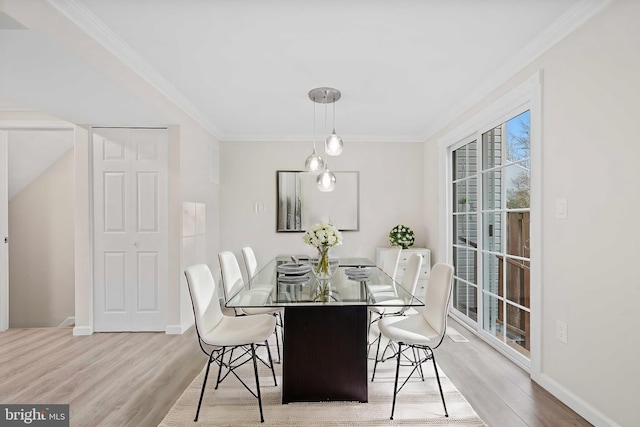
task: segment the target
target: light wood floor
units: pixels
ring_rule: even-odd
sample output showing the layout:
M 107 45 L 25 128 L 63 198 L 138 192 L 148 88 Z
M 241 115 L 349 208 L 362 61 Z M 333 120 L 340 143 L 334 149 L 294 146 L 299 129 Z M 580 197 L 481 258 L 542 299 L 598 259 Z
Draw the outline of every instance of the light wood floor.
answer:
M 469 340 L 469 343 L 456 343 L 447 338 L 436 351 L 436 361 L 453 383 L 469 402 L 483 420 L 490 426 L 502 427 L 537 426 L 561 427 L 572 426 L 592 426 L 588 422 L 530 379 L 529 374 L 511 362 L 486 343 L 453 320 L 448 323 Z
M 91 336 L 74 337 L 70 328 L 53 329 L 13 329 L 0 333 L 0 403 L 42 404 L 70 404 L 71 426 L 134 426 L 138 427 L 157 426 L 175 401 L 204 365 L 207 360 L 198 347 L 193 327 L 183 335 L 166 335 L 162 333 L 98 333 Z M 527 374 L 463 328 L 451 322 L 458 331 L 469 339 L 470 343 L 455 343 L 447 338 L 436 354 L 438 363 L 482 418 L 490 426 L 590 426 L 587 422 L 529 379 Z

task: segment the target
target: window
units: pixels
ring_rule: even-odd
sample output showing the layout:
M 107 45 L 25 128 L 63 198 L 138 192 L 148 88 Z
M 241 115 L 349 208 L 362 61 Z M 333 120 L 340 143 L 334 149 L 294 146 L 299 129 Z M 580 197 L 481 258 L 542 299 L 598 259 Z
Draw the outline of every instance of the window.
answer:
M 482 134 L 482 216 L 481 220 L 483 233 L 481 256 L 483 260 L 483 329 L 528 358 L 530 354 L 530 159 L 530 115 L 528 110 Z
M 477 322 L 477 260 L 478 226 L 477 215 L 478 197 L 477 145 L 475 140 L 453 151 L 452 155 L 453 163 L 453 198 L 455 202 L 453 212 L 453 264 L 455 268 L 453 307 L 473 321 Z
M 475 118 L 443 138 L 442 142 L 448 165 L 445 191 L 448 202 L 446 218 L 446 251 L 448 259 L 455 267 L 452 315 L 477 331 L 481 337 L 527 370 L 531 367 L 532 354 L 536 354 L 536 334 L 532 332 L 532 316 L 537 319 L 531 303 L 540 297 L 534 282 L 540 278 L 532 259 L 533 242 L 540 226 L 532 223 L 531 214 L 539 208 L 532 197 L 532 166 L 539 168 L 535 163 L 536 143 L 532 136 L 532 116 L 537 118 L 540 92 L 538 75 L 489 107 Z M 535 136 L 540 125 L 537 119 L 533 123 Z

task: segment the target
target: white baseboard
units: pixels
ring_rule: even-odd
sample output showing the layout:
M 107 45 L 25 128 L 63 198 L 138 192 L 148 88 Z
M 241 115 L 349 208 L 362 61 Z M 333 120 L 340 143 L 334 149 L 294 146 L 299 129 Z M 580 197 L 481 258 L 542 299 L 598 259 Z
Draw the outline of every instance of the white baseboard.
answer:
M 63 327 L 68 327 L 75 324 L 75 317 L 69 317 L 65 319 L 58 327 L 62 328 Z
M 596 427 L 623 427 L 617 423 L 570 391 L 545 374 L 541 374 L 532 379 L 569 407 Z
M 182 334 L 188 330 L 194 323 L 190 322 L 182 325 L 168 325 L 165 330 L 165 334 Z M 75 326 L 73 329 L 73 336 L 84 336 L 93 334 L 93 328 L 88 326 Z
M 193 321 L 189 322 L 188 322 L 181 325 L 167 325 L 165 332 L 167 334 L 182 334 L 188 330 L 194 323 Z
M 93 328 L 89 326 L 75 326 L 73 329 L 73 335 L 76 336 L 83 336 L 92 335 L 93 333 Z

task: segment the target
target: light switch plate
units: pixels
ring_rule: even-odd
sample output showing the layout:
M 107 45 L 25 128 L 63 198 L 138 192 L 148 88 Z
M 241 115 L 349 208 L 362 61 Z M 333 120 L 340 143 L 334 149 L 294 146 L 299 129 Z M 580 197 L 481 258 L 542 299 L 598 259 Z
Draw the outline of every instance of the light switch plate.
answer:
M 556 339 L 566 344 L 568 340 L 568 327 L 567 323 L 559 320 L 557 320 L 556 323 Z
M 556 218 L 559 219 L 567 219 L 568 217 L 568 206 L 567 199 L 565 198 L 559 198 L 561 199 L 556 199 Z

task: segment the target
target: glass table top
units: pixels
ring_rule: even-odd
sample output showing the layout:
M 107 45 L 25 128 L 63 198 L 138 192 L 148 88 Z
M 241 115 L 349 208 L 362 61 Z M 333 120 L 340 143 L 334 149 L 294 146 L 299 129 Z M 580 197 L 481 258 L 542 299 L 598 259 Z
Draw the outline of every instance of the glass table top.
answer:
M 279 256 L 260 268 L 254 276 L 246 283 L 237 283 L 229 294 L 233 296 L 227 301 L 226 306 L 232 308 L 280 307 L 308 305 L 376 305 L 386 307 L 417 307 L 425 304 L 398 283 L 394 281 L 371 261 L 365 258 L 341 258 L 335 273 L 329 280 L 320 280 L 316 278 L 308 260 L 299 258 L 297 263 L 293 262 L 291 257 Z

